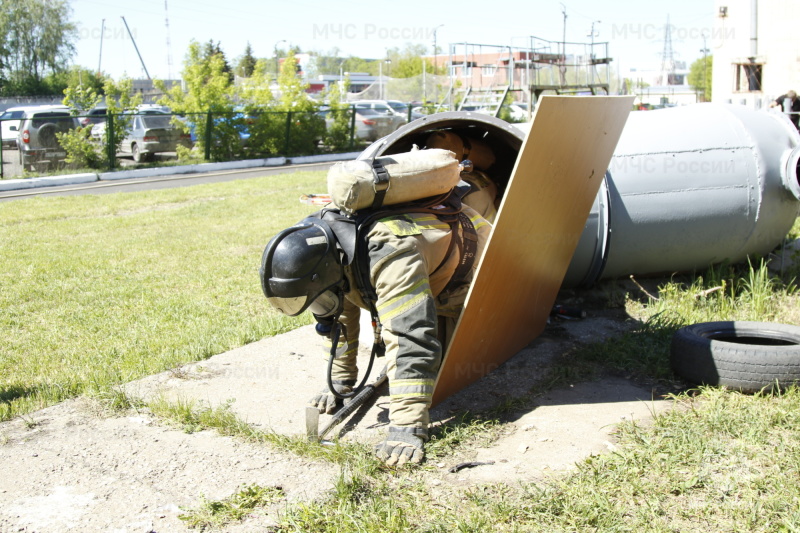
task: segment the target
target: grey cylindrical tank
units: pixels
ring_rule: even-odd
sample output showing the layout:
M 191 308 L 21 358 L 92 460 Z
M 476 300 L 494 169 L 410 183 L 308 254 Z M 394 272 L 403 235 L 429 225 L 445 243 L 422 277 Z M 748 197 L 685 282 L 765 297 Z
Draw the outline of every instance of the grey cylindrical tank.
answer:
M 642 275 L 699 269 L 727 260 L 737 263 L 751 254 L 766 254 L 780 243 L 797 217 L 800 194 L 797 166 L 800 161 L 800 137 L 791 122 L 781 115 L 731 105 L 699 104 L 653 111 L 631 113 L 591 212 L 566 276 L 564 286 L 588 285 L 598 280 L 633 274 Z M 484 114 L 459 112 L 435 115 L 413 122 L 369 147 L 360 157 L 408 151 L 414 143 L 422 147 L 431 130 L 446 129 L 486 141 L 496 152 L 498 164 L 489 171 L 502 188 L 507 182 L 526 131 Z
M 781 242 L 797 217 L 800 194 L 797 172 L 799 135 L 792 124 L 782 116 L 731 105 L 699 104 L 655 111 L 631 113 L 613 156 L 606 179 L 606 189 L 599 194 L 565 281 L 567 285 L 588 284 L 598 280 L 633 274 L 641 275 L 700 269 L 724 261 L 738 262 L 753 254 L 766 254 Z M 604 266 L 596 277 L 589 266 L 600 261 Z

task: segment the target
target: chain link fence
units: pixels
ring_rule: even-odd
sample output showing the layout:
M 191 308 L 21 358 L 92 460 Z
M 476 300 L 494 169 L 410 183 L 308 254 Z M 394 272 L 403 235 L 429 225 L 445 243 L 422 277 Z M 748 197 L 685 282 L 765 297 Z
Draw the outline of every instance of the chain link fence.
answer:
M 311 111 L 277 111 L 243 110 L 231 112 L 208 112 L 178 115 L 157 109 L 119 115 L 70 115 L 68 111 L 32 107 L 24 118 L 0 120 L 3 136 L 3 149 L 0 155 L 0 179 L 7 179 L 207 162 L 217 162 L 278 157 L 290 157 L 359 151 L 375 140 L 391 133 L 409 121 L 412 106 L 407 106 L 408 112 L 402 116 L 389 116 L 372 110 L 356 108 L 355 104 L 344 103 L 334 106 L 323 106 Z M 42 110 L 44 114 L 38 118 L 32 112 Z

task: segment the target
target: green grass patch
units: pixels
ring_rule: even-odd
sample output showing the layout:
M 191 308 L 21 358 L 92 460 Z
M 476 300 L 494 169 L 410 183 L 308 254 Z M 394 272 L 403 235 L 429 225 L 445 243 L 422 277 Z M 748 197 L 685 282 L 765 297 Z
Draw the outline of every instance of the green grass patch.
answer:
M 298 202 L 299 194 L 325 190 L 325 172 L 304 172 L 238 181 L 137 193 L 41 198 L 4 203 L 0 209 L 0 241 L 4 244 L 0 264 L 0 325 L 5 340 L 0 345 L 0 421 L 88 392 L 99 391 L 191 361 L 200 360 L 262 338 L 284 332 L 307 322 L 307 317 L 287 318 L 271 310 L 262 294 L 257 272 L 263 247 L 271 236 L 314 210 Z
M 268 506 L 283 499 L 284 495 L 281 487 L 260 486 L 253 484 L 244 487 L 233 495 L 222 500 L 209 500 L 203 497 L 199 506 L 195 509 L 186 510 L 178 518 L 186 523 L 189 528 L 202 530 L 211 529 L 217 529 L 234 522 L 240 521 L 244 518 L 257 510 Z
M 273 449 L 312 459 L 317 459 L 343 465 L 356 463 L 377 464 L 366 446 L 357 443 L 336 441 L 329 445 L 323 446 L 304 437 L 283 435 L 272 431 L 263 431 L 252 426 L 241 419 L 232 411 L 230 404 L 222 404 L 214 407 L 210 407 L 193 400 L 180 399 L 176 401 L 168 401 L 161 397 L 143 404 L 151 413 L 167 422 L 175 425 L 187 433 L 192 433 L 205 430 L 214 430 L 222 435 L 235 437 L 247 442 L 270 445 Z

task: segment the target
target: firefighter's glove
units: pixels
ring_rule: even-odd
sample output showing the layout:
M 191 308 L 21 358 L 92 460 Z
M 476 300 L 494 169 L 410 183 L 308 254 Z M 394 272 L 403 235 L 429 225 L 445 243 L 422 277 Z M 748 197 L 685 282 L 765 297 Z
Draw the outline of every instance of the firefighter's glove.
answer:
M 394 432 L 390 431 L 385 441 L 375 447 L 375 453 L 380 460 L 384 461 L 387 466 L 401 466 L 407 463 L 421 463 L 424 458 L 423 440 L 419 437 L 409 433 L 403 432 Z
M 320 413 L 332 414 L 343 406 L 343 400 L 334 396 L 327 387 L 312 398 L 309 403 L 311 407 L 316 407 Z M 349 382 L 338 382 L 333 381 L 333 386 L 337 393 L 342 394 L 346 394 L 351 393 L 353 384 Z

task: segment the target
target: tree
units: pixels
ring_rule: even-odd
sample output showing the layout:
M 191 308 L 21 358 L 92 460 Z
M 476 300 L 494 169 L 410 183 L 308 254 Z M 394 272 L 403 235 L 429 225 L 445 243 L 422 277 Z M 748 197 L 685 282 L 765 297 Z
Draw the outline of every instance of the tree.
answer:
M 352 113 L 354 112 L 344 98 L 348 90 L 349 84 L 349 77 L 346 77 L 338 83 L 332 83 L 323 94 L 323 100 L 328 102 L 328 117 L 324 142 L 328 147 L 335 151 L 340 151 L 350 146 L 351 142 L 351 127 Z
M 64 91 L 63 104 L 69 107 L 73 116 L 80 116 L 103 101 L 101 92 L 105 94 L 107 118 L 99 146 L 91 137 L 91 131 L 93 127 L 91 123 L 57 135 L 61 144 L 67 152 L 67 162 L 78 167 L 101 168 L 108 166 L 110 158 L 119 151 L 131 123 L 132 116 L 142 101 L 142 94 L 134 94 L 132 81 L 129 77 L 116 82 L 111 79 L 106 79 L 101 91 L 97 91 L 93 86 L 81 83 L 79 77 L 77 83 L 71 84 Z
M 688 84 L 696 91 L 703 93 L 703 101 L 710 101 L 712 96 L 712 77 L 713 55 L 708 55 L 698 59 L 692 63 L 688 77 Z
M 418 44 L 408 44 L 404 49 L 394 48 L 387 50 L 387 58 L 391 60 L 391 72 L 393 78 L 409 78 L 422 74 L 424 64 L 426 73 L 431 74 L 442 75 L 446 74 L 446 70 L 444 66 L 438 68 L 432 62 L 422 59 L 426 52 L 426 45 Z
M 185 115 L 185 122 L 178 122 L 184 129 L 195 134 L 196 146 L 201 153 L 205 152 L 207 140 L 206 133 L 208 126 L 212 127 L 213 139 L 209 148 L 212 159 L 217 160 L 227 159 L 239 143 L 239 133 L 229 119 L 234 115 L 233 94 L 233 87 L 229 68 L 223 54 L 214 51 L 213 43 L 209 43 L 202 49 L 198 42 L 192 41 L 189 46 L 182 75 L 186 91 L 178 84 L 167 90 L 162 80 L 155 80 L 155 86 L 165 94 L 158 103 L 170 107 L 175 114 Z M 178 156 L 189 157 L 188 153 L 181 151 Z
M 0 67 L 2 71 L 4 84 L 1 92 L 7 94 L 43 94 L 47 88 L 43 81 L 46 74 L 64 71 L 75 52 L 74 40 L 77 36 L 77 28 L 69 19 L 71 12 L 66 0 L 0 0 Z
M 233 82 L 234 75 L 231 67 L 220 45 L 219 41 L 215 43 L 211 39 L 203 46 L 203 55 L 204 59 L 209 60 L 213 57 L 216 57 L 221 59 L 223 65 L 222 70 L 229 78 L 231 83 Z
M 286 144 L 286 150 L 290 154 L 313 153 L 317 143 L 323 138 L 325 126 L 324 120 L 316 114 L 317 104 L 307 95 L 308 83 L 301 80 L 297 73 L 297 63 L 294 52 L 290 50 L 282 65 L 278 79 L 279 94 L 276 110 L 286 112 L 287 130 L 289 134 L 289 139 Z
M 63 94 L 67 88 L 80 86 L 87 87 L 91 87 L 97 94 L 104 95 L 104 88 L 106 77 L 90 69 L 77 66 L 73 66 L 67 70 L 56 72 L 49 74 L 44 78 L 43 83 L 50 94 Z
M 248 40 L 244 54 L 239 59 L 235 71 L 236 75 L 245 78 L 250 78 L 254 73 L 257 61 L 253 54 L 252 48 Z

